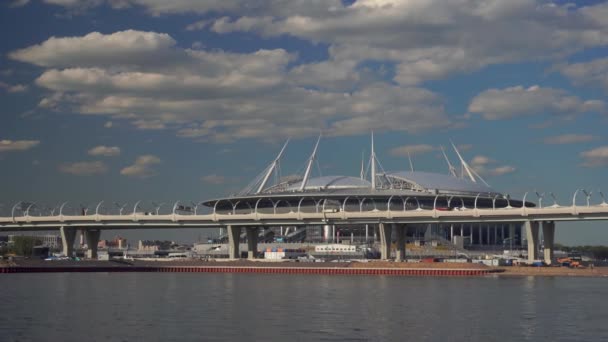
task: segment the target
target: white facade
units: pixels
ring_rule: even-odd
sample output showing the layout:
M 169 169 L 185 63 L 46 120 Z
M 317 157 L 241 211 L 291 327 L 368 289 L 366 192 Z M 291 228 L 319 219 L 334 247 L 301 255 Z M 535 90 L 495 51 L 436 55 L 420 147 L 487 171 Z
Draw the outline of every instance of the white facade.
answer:
M 325 245 L 319 245 L 315 246 L 315 252 L 320 253 L 352 253 L 357 252 L 357 246 L 353 245 L 333 244 L 329 244 Z

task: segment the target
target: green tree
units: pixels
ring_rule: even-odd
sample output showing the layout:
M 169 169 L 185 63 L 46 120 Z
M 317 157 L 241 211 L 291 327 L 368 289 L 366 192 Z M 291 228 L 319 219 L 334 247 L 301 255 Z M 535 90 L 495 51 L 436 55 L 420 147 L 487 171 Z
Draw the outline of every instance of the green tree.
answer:
M 42 242 L 34 237 L 24 236 L 14 236 L 11 251 L 17 255 L 26 256 L 30 256 L 33 254 L 33 250 L 35 246 L 42 245 Z

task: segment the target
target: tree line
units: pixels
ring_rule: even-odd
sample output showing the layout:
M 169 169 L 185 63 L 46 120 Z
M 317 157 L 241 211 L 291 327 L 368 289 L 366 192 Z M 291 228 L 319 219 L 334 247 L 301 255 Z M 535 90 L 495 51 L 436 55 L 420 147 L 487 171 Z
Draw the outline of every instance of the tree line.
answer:
M 12 254 L 20 256 L 32 256 L 34 253 L 34 247 L 39 246 L 43 244 L 42 240 L 34 237 L 28 236 L 14 236 L 11 243 L 6 246 L 3 246 L 0 250 L 0 254 L 4 255 L 7 254 Z
M 603 260 L 608 259 L 608 246 L 592 246 L 588 245 L 582 246 L 566 246 L 559 244 L 555 244 L 555 249 L 564 251 L 568 253 L 579 253 L 586 256 L 596 259 Z

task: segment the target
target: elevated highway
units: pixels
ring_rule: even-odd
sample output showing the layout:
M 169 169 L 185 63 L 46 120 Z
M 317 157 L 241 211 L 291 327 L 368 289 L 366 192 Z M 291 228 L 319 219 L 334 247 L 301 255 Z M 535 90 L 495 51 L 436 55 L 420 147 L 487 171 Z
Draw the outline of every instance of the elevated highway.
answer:
M 581 206 L 561 206 L 538 208 L 509 208 L 446 210 L 434 209 L 350 211 L 336 211 L 272 213 L 255 212 L 234 214 L 230 213 L 214 213 L 201 215 L 179 214 L 146 215 L 137 213 L 121 215 L 93 214 L 89 215 L 22 216 L 0 217 L 0 231 L 36 231 L 58 229 L 63 226 L 84 229 L 142 229 L 183 227 L 214 228 L 232 226 L 257 227 L 287 225 L 292 226 L 333 224 L 340 225 L 390 223 L 398 224 L 419 223 L 456 223 L 515 222 L 530 221 L 534 222 L 551 221 L 577 221 L 608 220 L 608 204 L 604 203 L 599 205 Z
M 608 220 L 608 204 L 603 200 L 601 204 L 539 207 L 469 208 L 446 210 L 440 208 L 408 210 L 405 205 L 402 210 L 384 210 L 355 211 L 343 210 L 347 207 L 328 209 L 319 206 L 315 212 L 306 212 L 298 209 L 283 213 L 252 210 L 248 213 L 236 212 L 216 212 L 208 214 L 180 214 L 174 209 L 172 214 L 151 215 L 134 212 L 130 214 L 101 214 L 97 209 L 94 214 L 84 215 L 65 215 L 61 213 L 54 215 L 29 215 L 29 210 L 23 215 L 17 216 L 13 213 L 10 217 L 0 217 L 0 231 L 33 231 L 60 230 L 66 255 L 70 255 L 77 230 L 85 231 L 90 256 L 94 258 L 101 230 L 148 229 L 161 228 L 165 229 L 194 228 L 226 228 L 228 232 L 231 257 L 236 258 L 239 253 L 238 243 L 242 228 L 246 228 L 249 254 L 252 259 L 257 246 L 258 228 L 277 226 L 341 225 L 366 224 L 379 226 L 382 258 L 387 260 L 391 254 L 390 247 L 393 240 L 391 235 L 394 230 L 397 234 L 397 259 L 403 259 L 405 255 L 405 230 L 408 224 L 449 223 L 524 223 L 527 235 L 529 260 L 538 259 L 539 231 L 543 231 L 545 252 L 544 259 L 548 262 L 552 259 L 555 222 L 564 221 L 581 221 Z

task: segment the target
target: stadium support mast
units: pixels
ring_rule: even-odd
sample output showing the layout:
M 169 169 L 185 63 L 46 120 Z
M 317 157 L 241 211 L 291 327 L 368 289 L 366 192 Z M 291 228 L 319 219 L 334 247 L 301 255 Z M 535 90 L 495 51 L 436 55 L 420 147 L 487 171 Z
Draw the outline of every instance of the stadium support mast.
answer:
M 303 192 L 305 188 L 311 172 L 313 164 L 315 160 L 317 151 L 321 137 L 321 134 L 320 134 L 317 141 L 313 151 L 310 157 L 309 158 L 306 170 L 299 190 Z
M 462 166 L 466 172 L 472 182 L 476 183 L 477 182 L 475 177 L 474 176 L 470 167 L 462 157 L 460 153 L 456 147 L 453 142 L 451 142 L 452 146 L 456 153 L 460 161 Z
M 372 190 L 376 190 L 376 157 L 374 147 L 374 139 L 373 130 L 371 133 L 371 161 L 371 186 Z
M 477 183 L 477 179 L 478 179 L 484 184 L 489 187 L 489 184 L 472 168 L 465 162 L 455 145 L 451 142 L 453 147 L 459 158 L 461 162 L 462 166 L 467 173 L 472 182 Z
M 409 150 L 408 152 L 408 156 L 410 167 L 411 172 L 414 172 L 414 168 L 411 156 Z
M 276 168 L 284 151 L 287 146 L 289 142 L 289 139 L 287 139 L 282 148 L 277 156 L 268 168 L 267 172 L 264 177 L 256 193 L 257 194 L 261 193 L 266 185 L 270 177 Z
M 457 177 L 456 169 L 455 168 L 451 163 L 447 155 L 443 146 L 441 146 L 441 150 L 444 157 L 448 165 L 449 171 L 449 172 L 452 176 Z
M 365 174 L 364 156 L 364 151 L 362 151 L 361 167 L 360 174 L 360 179 L 363 180 L 364 180 Z

